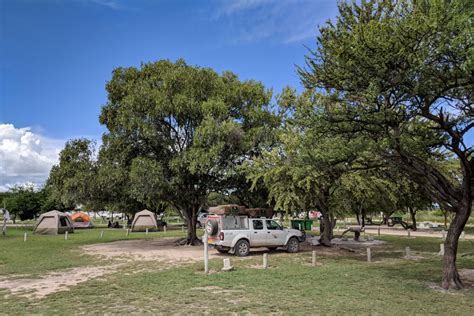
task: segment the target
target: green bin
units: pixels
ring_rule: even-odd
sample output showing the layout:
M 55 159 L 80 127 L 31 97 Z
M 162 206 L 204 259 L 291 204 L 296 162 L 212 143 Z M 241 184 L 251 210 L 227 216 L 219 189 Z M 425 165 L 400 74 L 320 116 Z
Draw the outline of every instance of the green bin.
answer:
M 294 219 L 296 220 L 291 220 L 291 228 L 301 230 L 309 231 L 312 229 L 313 221 L 314 220 L 308 220 Z

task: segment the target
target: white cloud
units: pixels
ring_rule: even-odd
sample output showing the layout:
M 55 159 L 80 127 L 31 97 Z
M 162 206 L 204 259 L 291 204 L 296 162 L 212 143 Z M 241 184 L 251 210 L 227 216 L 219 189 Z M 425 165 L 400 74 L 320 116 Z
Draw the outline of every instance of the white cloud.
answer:
M 65 141 L 48 138 L 33 132 L 30 127 L 21 128 L 17 128 L 12 124 L 0 124 L 0 191 L 5 191 L 15 185 L 32 184 L 36 186 L 42 185 L 47 178 L 49 174 L 51 167 L 58 162 L 59 152 L 63 148 Z
M 317 28 L 318 24 L 323 24 L 327 19 L 335 16 L 337 12 L 336 0 L 237 0 L 235 1 L 224 1 L 216 11 L 214 18 L 222 20 L 227 19 L 233 26 L 237 26 L 237 33 L 234 38 L 236 42 L 256 42 L 264 40 L 272 40 L 284 43 L 296 43 L 315 37 L 317 33 Z

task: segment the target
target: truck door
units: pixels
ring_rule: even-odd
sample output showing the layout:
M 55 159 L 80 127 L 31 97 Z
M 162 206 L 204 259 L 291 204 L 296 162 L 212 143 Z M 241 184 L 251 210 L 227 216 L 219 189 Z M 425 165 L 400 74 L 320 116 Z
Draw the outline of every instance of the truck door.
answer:
M 267 232 L 267 243 L 268 245 L 277 246 L 283 246 L 285 243 L 287 234 L 283 231 L 283 227 L 277 222 L 273 220 L 265 220 L 266 224 Z
M 257 246 L 264 246 L 266 243 L 267 236 L 267 232 L 264 225 L 264 221 L 260 219 L 252 219 L 251 222 L 250 244 L 252 247 Z

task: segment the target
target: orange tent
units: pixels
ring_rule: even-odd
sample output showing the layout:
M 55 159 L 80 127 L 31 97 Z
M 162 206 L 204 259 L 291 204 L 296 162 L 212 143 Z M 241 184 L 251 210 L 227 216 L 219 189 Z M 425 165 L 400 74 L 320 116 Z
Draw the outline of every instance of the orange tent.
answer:
M 81 212 L 77 212 L 71 216 L 72 221 L 77 222 L 90 222 L 90 216 L 85 213 Z

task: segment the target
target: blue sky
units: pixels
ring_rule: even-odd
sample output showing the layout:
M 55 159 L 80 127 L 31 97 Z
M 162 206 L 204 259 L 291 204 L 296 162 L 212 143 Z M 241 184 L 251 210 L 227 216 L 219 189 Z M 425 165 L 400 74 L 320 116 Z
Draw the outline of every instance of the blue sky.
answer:
M 0 0 L 1 6 L 1 98 L 1 121 L 11 123 L 18 127 L 28 126 L 48 137 L 67 138 L 82 136 L 99 138 L 104 129 L 98 124 L 99 109 L 106 101 L 105 84 L 111 77 L 111 71 L 117 66 L 139 66 L 141 62 L 183 58 L 189 63 L 212 68 L 218 71 L 231 70 L 238 74 L 241 79 L 257 79 L 278 92 L 285 85 L 300 86 L 299 81 L 295 73 L 295 64 L 302 64 L 307 45 L 314 46 L 317 25 L 336 14 L 336 5 L 334 0 L 289 0 L 285 1 L 265 0 L 210 1 L 174 0 L 153 1 L 148 0 Z
M 99 140 L 105 129 L 97 122 L 101 107 L 106 101 L 105 84 L 111 77 L 112 70 L 117 67 L 138 66 L 143 62 L 183 58 L 190 64 L 213 68 L 217 71 L 231 70 L 241 78 L 259 80 L 277 93 L 286 85 L 301 88 L 294 66 L 304 64 L 305 45 L 314 47 L 317 25 L 337 15 L 335 0 L 103 0 L 0 0 L 0 135 L 1 141 L 0 192 L 15 184 L 28 181 L 40 185 L 46 178 L 66 140 L 80 136 Z

